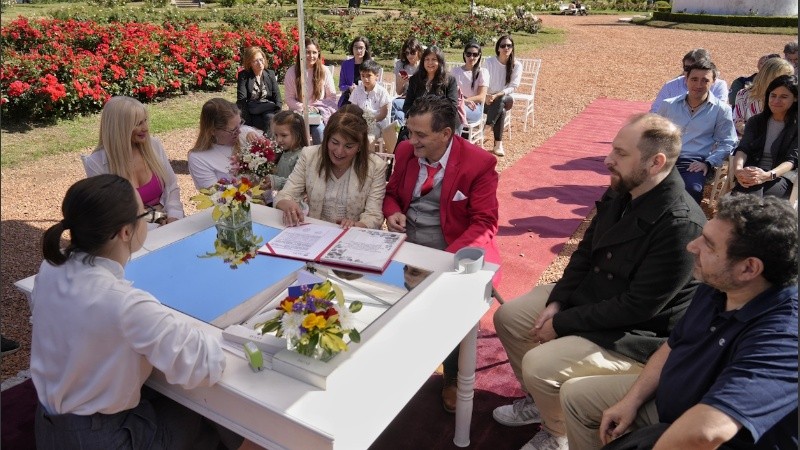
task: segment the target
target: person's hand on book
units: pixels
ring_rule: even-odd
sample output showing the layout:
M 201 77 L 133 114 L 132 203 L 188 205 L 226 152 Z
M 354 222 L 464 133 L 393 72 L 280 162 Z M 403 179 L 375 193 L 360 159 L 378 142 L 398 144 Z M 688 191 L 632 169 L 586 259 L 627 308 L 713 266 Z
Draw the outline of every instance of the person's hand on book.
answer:
M 304 220 L 304 215 L 300 206 L 300 205 L 293 201 L 288 199 L 285 199 L 278 202 L 275 207 L 283 211 L 283 224 L 286 226 L 296 226 L 302 224 Z
M 406 232 L 406 217 L 402 212 L 398 212 L 393 214 L 386 219 L 387 227 L 389 231 L 398 232 L 402 233 Z
M 363 222 L 347 219 L 341 219 L 336 222 L 336 223 L 342 227 L 340 228 L 348 229 L 346 228 L 355 227 L 366 228 L 365 224 L 361 223 Z

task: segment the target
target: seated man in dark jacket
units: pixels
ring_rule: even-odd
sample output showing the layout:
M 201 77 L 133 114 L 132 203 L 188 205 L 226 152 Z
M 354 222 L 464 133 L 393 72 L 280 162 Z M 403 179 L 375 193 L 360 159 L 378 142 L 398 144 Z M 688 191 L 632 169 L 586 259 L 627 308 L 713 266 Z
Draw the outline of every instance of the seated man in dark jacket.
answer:
M 691 278 L 692 259 L 684 247 L 698 236 L 706 219 L 699 207 L 686 192 L 681 177 L 673 167 L 681 149 L 681 132 L 672 122 L 654 114 L 634 116 L 620 131 L 612 143 L 612 150 L 604 162 L 611 173 L 611 187 L 597 204 L 597 213 L 560 279 L 555 285 L 537 286 L 530 292 L 501 306 L 493 317 L 497 333 L 508 354 L 511 365 L 527 396 L 494 411 L 495 420 L 505 425 L 516 426 L 540 422 L 543 427 L 523 449 L 568 450 L 566 431 L 559 396 L 560 385 L 573 377 L 618 373 L 637 374 L 647 359 L 666 339 L 674 325 L 685 311 L 697 285 Z

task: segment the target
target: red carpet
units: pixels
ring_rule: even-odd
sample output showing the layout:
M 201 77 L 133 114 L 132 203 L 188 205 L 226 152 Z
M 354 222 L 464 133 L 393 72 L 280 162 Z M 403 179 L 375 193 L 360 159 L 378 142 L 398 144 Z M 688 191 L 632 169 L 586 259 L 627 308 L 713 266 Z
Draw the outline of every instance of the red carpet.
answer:
M 503 260 L 503 277 L 499 291 L 507 301 L 526 292 L 533 286 L 589 212 L 608 185 L 608 174 L 603 163 L 613 138 L 621 126 L 630 115 L 648 110 L 649 103 L 604 99 L 597 99 L 552 137 L 501 174 L 498 192 L 501 219 L 498 240 Z M 481 320 L 481 331 L 478 343 L 478 364 L 470 449 L 518 449 L 537 431 L 536 425 L 513 428 L 501 426 L 493 420 L 491 413 L 495 407 L 506 404 L 522 393 L 507 362 L 507 357 L 494 333 L 492 315 L 497 303 Z M 457 449 L 452 440 L 454 429 L 453 416 L 444 412 L 440 404 L 441 381 L 439 376 L 432 376 L 370 448 L 376 450 L 413 449 Z M 2 448 L 33 449 L 33 413 L 36 403 L 33 384 L 29 381 L 2 393 Z

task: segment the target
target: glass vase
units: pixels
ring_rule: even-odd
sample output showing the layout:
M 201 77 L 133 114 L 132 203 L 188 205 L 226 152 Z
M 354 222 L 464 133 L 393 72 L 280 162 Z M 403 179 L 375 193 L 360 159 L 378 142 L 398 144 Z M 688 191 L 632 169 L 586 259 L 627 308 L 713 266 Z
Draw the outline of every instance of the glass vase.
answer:
M 326 362 L 333 358 L 334 354 L 323 348 L 318 344 L 312 347 L 309 345 L 301 345 L 299 338 L 294 338 L 287 341 L 289 349 L 305 356 L 321 361 Z
M 224 245 L 235 251 L 246 251 L 251 247 L 254 240 L 251 213 L 250 209 L 240 207 L 230 209 L 229 214 L 223 215 L 216 221 L 217 239 Z

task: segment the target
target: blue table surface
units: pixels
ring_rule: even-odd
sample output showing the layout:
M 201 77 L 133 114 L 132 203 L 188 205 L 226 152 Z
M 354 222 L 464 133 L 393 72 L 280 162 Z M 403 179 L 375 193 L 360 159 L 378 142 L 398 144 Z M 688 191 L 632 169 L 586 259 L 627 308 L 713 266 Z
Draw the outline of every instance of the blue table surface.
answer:
M 145 290 L 151 293 L 165 305 L 208 323 L 294 272 L 306 266 L 305 262 L 260 254 L 245 264 L 240 264 L 236 270 L 232 269 L 220 258 L 200 258 L 209 252 L 213 252 L 216 230 L 213 225 L 208 228 L 135 259 L 128 263 L 125 270 L 127 279 L 133 281 L 135 287 Z M 403 264 L 393 261 L 382 275 L 368 274 L 364 276 L 403 288 Z M 275 237 L 281 230 L 254 222 L 253 227 L 254 234 L 262 237 L 264 243 Z

